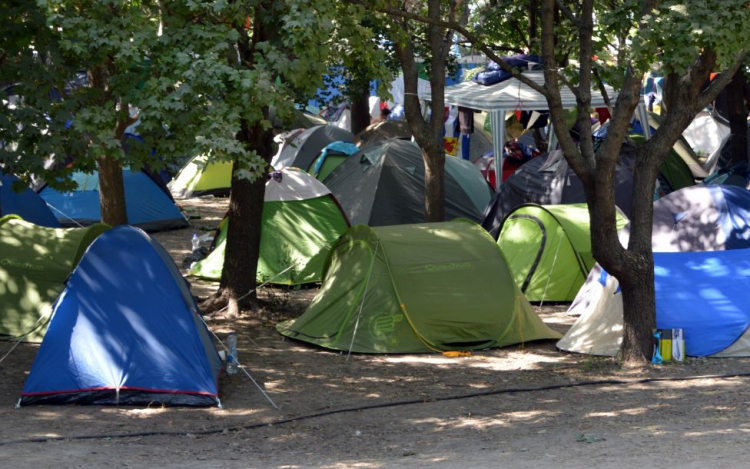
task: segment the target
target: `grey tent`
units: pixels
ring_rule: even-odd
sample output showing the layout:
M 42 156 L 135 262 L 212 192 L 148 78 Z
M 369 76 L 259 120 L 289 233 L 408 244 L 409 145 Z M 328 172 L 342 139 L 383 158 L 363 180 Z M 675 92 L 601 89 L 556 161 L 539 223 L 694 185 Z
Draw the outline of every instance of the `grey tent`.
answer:
M 388 120 L 372 124 L 358 134 L 360 141 L 359 146 L 364 147 L 369 146 L 378 142 L 394 138 L 407 140 L 411 140 L 412 134 L 407 122 L 404 120 L 398 121 Z
M 484 212 L 482 226 L 497 240 L 500 228 L 504 219 L 514 208 L 527 203 L 543 205 L 553 205 L 579 203 L 586 201 L 582 183 L 562 155 L 559 149 L 548 154 L 537 157 L 523 164 L 500 186 L 500 190 L 495 194 Z M 630 213 L 635 150 L 632 146 L 624 145 L 615 172 L 615 196 L 616 204 L 628 218 Z
M 718 251 L 750 248 L 750 192 L 742 187 L 714 185 L 710 186 L 696 185 L 676 191 L 656 201 L 653 208 L 652 248 L 655 253 L 668 252 Z M 622 337 L 623 306 L 619 285 L 616 279 L 596 263 L 567 313 L 581 316 L 556 346 L 562 350 L 589 354 L 614 356 L 620 348 Z M 750 334 L 747 334 L 733 346 L 717 356 L 750 356 Z M 625 227 L 619 234 L 621 244 L 627 245 L 630 231 Z M 730 301 L 725 297 L 713 296 L 717 303 Z M 725 268 L 716 263 L 714 269 L 717 274 Z M 705 290 L 704 295 L 717 295 L 715 291 Z M 696 263 L 692 268 L 699 268 Z
M 372 226 L 394 225 L 424 222 L 424 200 L 425 196 L 424 165 L 420 149 L 412 142 L 392 138 L 364 148 L 344 161 L 324 181 L 341 205 L 352 224 L 364 224 Z M 447 157 L 445 167 L 445 202 L 446 220 L 462 217 L 475 221 L 481 220 L 481 212 L 490 199 L 490 188 L 477 168 L 469 162 L 455 157 Z
M 342 141 L 354 143 L 356 138 L 352 133 L 343 129 L 330 125 L 322 125 L 310 128 L 295 136 L 290 142 L 286 142 L 281 147 L 279 151 L 273 159 L 271 165 L 277 170 L 287 167 L 295 167 L 307 170 L 322 150 L 329 144 L 336 141 Z
M 405 120 L 399 121 L 390 121 L 376 123 L 369 126 L 359 134 L 360 141 L 359 146 L 363 148 L 384 140 L 395 138 L 407 140 L 411 140 L 412 134 L 407 122 Z M 492 144 L 491 137 L 486 133 L 480 129 L 476 129 L 470 136 L 470 147 L 469 154 L 471 163 L 474 162 L 484 154 L 492 150 Z

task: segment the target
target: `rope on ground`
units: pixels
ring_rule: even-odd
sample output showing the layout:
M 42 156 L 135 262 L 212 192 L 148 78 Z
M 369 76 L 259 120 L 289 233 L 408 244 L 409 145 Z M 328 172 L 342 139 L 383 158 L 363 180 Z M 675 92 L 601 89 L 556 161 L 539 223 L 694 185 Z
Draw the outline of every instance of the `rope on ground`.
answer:
M 42 320 L 47 317 L 43 314 L 36 322 L 33 328 L 24 334 L 20 336 L 14 344 L 2 358 L 0 358 L 0 364 L 5 360 L 22 341 L 30 334 L 35 331 Z
M 271 404 L 275 409 L 279 410 L 279 408 L 263 388 L 253 377 L 240 362 L 235 356 L 234 358 L 237 362 L 238 368 L 240 368 L 255 386 Z M 263 283 L 257 286 L 242 296 L 237 300 L 238 302 L 254 292 L 268 284 L 273 280 L 293 268 L 296 264 L 292 264 Z M 199 317 L 208 330 L 221 345 L 228 355 L 230 353 L 228 348 L 220 338 L 214 333 L 200 314 L 197 315 Z M 216 312 L 220 313 L 227 309 L 229 305 Z M 251 341 L 257 345 L 251 338 Z
M 210 435 L 268 427 L 344 413 L 350 413 L 409 405 L 449 401 L 505 394 L 535 392 L 591 386 L 616 385 L 630 385 L 657 382 L 688 381 L 707 379 L 726 379 L 742 377 L 750 377 L 750 372 L 740 373 L 679 377 L 647 378 L 635 380 L 623 380 L 615 379 L 578 382 L 537 387 L 499 389 L 463 394 L 435 397 L 416 398 L 351 407 L 346 407 L 296 416 L 268 422 L 261 422 L 239 426 L 187 431 L 175 431 L 161 430 L 142 432 L 93 435 L 84 435 L 25 438 L 12 440 L 0 440 L 0 446 L 24 443 L 40 443 L 56 441 L 133 438 L 155 436 L 187 436 Z

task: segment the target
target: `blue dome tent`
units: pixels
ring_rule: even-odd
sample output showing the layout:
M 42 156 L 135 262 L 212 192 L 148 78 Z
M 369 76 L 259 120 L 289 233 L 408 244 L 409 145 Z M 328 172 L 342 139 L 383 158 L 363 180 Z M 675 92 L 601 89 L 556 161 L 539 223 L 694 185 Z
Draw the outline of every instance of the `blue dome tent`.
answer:
M 676 191 L 656 201 L 653 208 L 652 248 L 655 262 L 656 322 L 658 328 L 683 328 L 685 335 L 687 356 L 750 357 L 750 316 L 745 307 L 750 301 L 750 191 L 738 186 L 696 185 Z M 581 316 L 556 346 L 562 350 L 597 355 L 616 356 L 622 341 L 623 302 L 618 280 L 596 263 L 567 313 Z M 627 226 L 618 234 L 621 245 L 628 245 L 629 231 Z
M 70 277 L 66 288 L 55 304 L 52 319 L 22 392 L 21 405 L 43 404 L 168 405 L 209 406 L 218 404 L 218 377 L 222 363 L 184 280 L 166 251 L 141 230 L 130 226 L 119 226 L 103 234 L 91 245 Z
M 123 175 L 128 223 L 150 232 L 182 228 L 190 225 L 175 203 L 171 195 L 164 185 L 158 182 L 143 171 L 132 171 L 125 168 Z M 98 171 L 91 174 L 77 172 L 72 175 L 79 187 L 71 192 L 61 192 L 46 186 L 39 191 L 39 195 L 53 208 L 60 223 L 64 226 L 88 225 L 100 221 L 100 204 Z
M 43 199 L 30 188 L 25 188 L 22 192 L 18 192 L 12 187 L 18 178 L 12 175 L 0 173 L 0 216 L 14 214 L 29 222 L 42 226 L 57 228 L 61 226 L 59 222 Z

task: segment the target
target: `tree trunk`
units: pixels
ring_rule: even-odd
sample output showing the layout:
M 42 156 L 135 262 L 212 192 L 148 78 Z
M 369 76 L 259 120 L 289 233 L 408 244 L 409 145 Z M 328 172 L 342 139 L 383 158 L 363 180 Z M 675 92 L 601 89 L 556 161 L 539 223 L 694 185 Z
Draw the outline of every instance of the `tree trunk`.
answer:
M 649 362 L 653 351 L 652 333 L 655 326 L 655 296 L 653 255 L 640 256 L 639 262 L 633 264 L 627 272 L 620 273 L 617 277 L 621 287 L 623 306 L 623 343 L 621 348 L 623 361 L 628 364 Z
M 746 106 L 745 87 L 745 78 L 742 69 L 738 69 L 734 75 L 731 82 L 726 86 L 726 92 L 728 104 L 730 131 L 730 138 L 731 164 L 746 163 L 748 162 L 747 146 L 748 142 L 747 120 L 748 110 Z
M 99 190 L 101 209 L 101 221 L 113 226 L 128 224 L 122 168 L 117 160 L 111 157 L 104 156 L 97 160 L 99 177 Z
M 444 97 L 446 66 L 446 61 L 452 40 L 452 33 L 447 33 L 438 26 L 432 24 L 427 27 L 430 52 L 430 83 L 432 100 L 430 104 L 431 117 L 429 123 L 423 118 L 418 95 L 418 70 L 414 45 L 410 37 L 403 41 L 397 36 L 394 41 L 396 53 L 401 64 L 404 76 L 404 106 L 405 116 L 410 129 L 422 151 L 425 168 L 425 221 L 431 222 L 445 221 L 445 207 L 444 174 L 445 155 L 442 136 L 444 120 Z M 428 17 L 439 21 L 441 13 L 441 0 L 429 0 L 428 5 Z M 405 22 L 402 26 L 407 30 Z
M 226 241 L 225 255 L 219 291 L 200 306 L 205 314 L 226 307 L 226 317 L 238 317 L 242 310 L 255 309 L 257 304 L 256 281 L 262 231 L 262 220 L 266 179 L 265 174 L 254 181 L 238 177 L 237 172 L 241 167 L 236 161 L 233 170 L 228 214 L 229 220 Z M 270 166 L 272 155 L 271 147 L 273 136 L 272 132 L 264 131 L 260 123 L 249 129 L 244 120 L 238 138 L 246 148 L 256 150 Z
M 677 73 L 669 73 L 666 77 L 663 83 L 662 96 L 663 99 L 661 105 L 662 109 L 667 113 L 675 107 L 677 106 L 677 90 L 680 77 Z
M 364 129 L 370 125 L 371 119 L 369 104 L 370 91 L 369 87 L 358 90 L 352 90 L 350 98 L 351 106 L 351 132 L 355 135 L 359 135 Z
M 235 136 L 247 151 L 255 151 L 266 163 L 266 170 L 253 181 L 238 177 L 238 170 L 245 169 L 236 159 L 233 168 L 228 217 L 229 223 L 225 245 L 225 256 L 219 290 L 215 295 L 199 305 L 205 314 L 227 307 L 226 317 L 237 317 L 242 310 L 255 309 L 257 301 L 256 282 L 262 230 L 262 219 L 267 171 L 272 157 L 273 133 L 271 129 L 264 130 L 260 120 L 251 127 L 245 119 L 241 119 L 239 132 Z M 276 18 L 270 14 L 264 16 L 262 12 L 272 10 L 267 2 L 261 2 L 254 13 L 252 32 L 252 37 L 248 37 L 244 23 L 236 26 L 241 35 L 237 45 L 246 67 L 253 68 L 258 43 L 270 40 L 279 30 L 271 25 Z M 268 120 L 269 110 L 262 107 L 263 120 Z M 229 58 L 230 65 L 234 63 L 234 57 Z
M 422 150 L 422 153 L 425 166 L 425 222 L 440 222 L 445 221 L 445 157 L 444 151 L 440 148 L 435 148 L 434 144 Z

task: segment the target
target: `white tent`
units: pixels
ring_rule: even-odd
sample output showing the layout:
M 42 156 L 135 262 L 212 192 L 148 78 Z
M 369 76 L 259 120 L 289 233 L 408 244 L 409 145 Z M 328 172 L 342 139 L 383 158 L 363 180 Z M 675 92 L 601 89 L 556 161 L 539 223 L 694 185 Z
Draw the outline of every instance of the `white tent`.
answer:
M 703 168 L 707 174 L 714 172 L 723 148 L 729 139 L 731 131 L 728 123 L 717 117 L 712 113 L 705 111 L 701 111 L 694 119 L 688 127 L 683 133 L 684 138 L 698 155 L 701 160 L 705 159 Z
M 514 77 L 494 85 L 483 85 L 473 82 L 465 82 L 445 88 L 445 103 L 485 111 L 504 111 L 520 109 L 527 110 L 548 110 L 548 105 L 546 97 Z M 560 91 L 562 102 L 564 108 L 573 108 L 577 106 L 574 94 L 567 86 L 560 84 Z M 544 74 L 540 71 L 523 72 L 523 75 L 539 85 L 544 87 Z M 603 97 L 599 91 L 592 89 L 592 107 L 605 107 L 606 105 Z M 617 92 L 609 85 L 604 86 L 613 104 L 617 97 Z M 420 91 L 420 97 L 428 101 L 431 100 L 430 90 Z
M 495 152 L 495 166 L 496 174 L 501 174 L 502 160 L 502 149 L 504 145 L 505 133 L 505 115 L 507 111 L 522 110 L 549 110 L 548 103 L 544 96 L 516 78 L 511 78 L 500 83 L 493 85 L 483 85 L 472 82 L 466 82 L 445 88 L 445 104 L 486 111 L 490 113 L 493 138 L 493 145 Z M 563 108 L 573 108 L 577 106 L 575 95 L 567 86 L 560 84 L 560 91 Z M 596 89 L 592 89 L 591 107 L 606 107 L 604 96 Z M 524 76 L 544 87 L 544 76 L 542 71 L 524 72 Z M 611 86 L 605 85 L 605 89 L 612 103 L 617 100 L 617 93 Z M 431 101 L 431 91 L 420 91 L 420 98 L 426 101 Z M 551 139 L 549 148 L 553 148 L 554 143 Z M 645 107 L 641 110 L 645 113 Z

